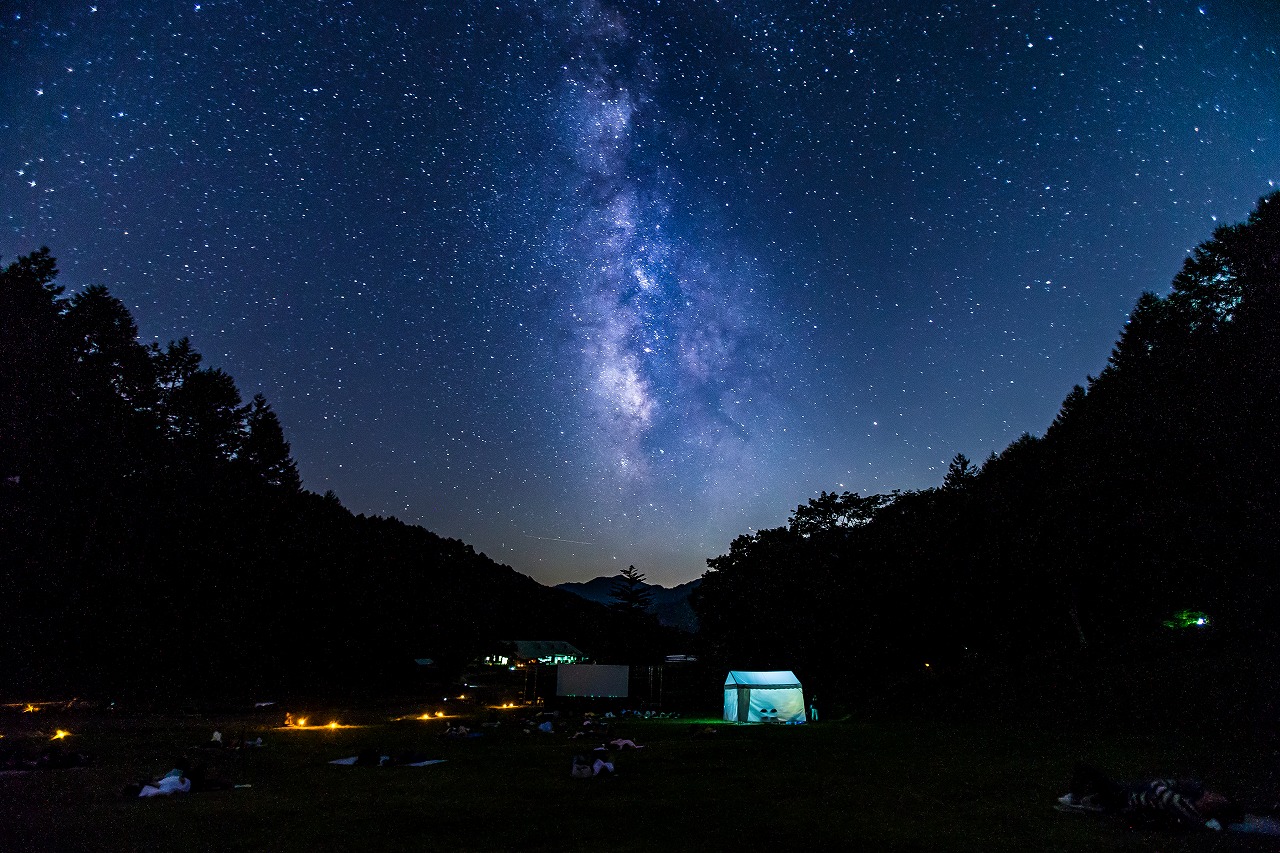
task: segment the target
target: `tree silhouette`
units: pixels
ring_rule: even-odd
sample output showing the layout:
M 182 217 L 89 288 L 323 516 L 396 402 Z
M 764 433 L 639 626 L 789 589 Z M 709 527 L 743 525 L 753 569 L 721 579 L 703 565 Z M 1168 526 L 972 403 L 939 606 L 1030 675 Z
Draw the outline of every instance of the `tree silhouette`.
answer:
M 649 638 L 631 621 L 561 591 L 547 589 L 459 543 L 393 520 L 352 515 L 335 496 L 303 491 L 280 420 L 261 394 L 245 405 L 232 376 L 208 367 L 186 337 L 162 347 L 140 344 L 133 316 L 104 288 L 93 286 L 65 299 L 53 257 L 43 249 L 0 269 L 0 664 L 10 690 L 195 697 L 253 690 L 379 684 L 394 676 L 395 662 L 428 655 L 459 668 L 499 637 L 557 635 L 585 648 L 630 648 Z M 152 642 L 158 625 L 177 642 Z
M 279 420 L 263 395 L 257 394 L 253 399 L 247 418 L 247 431 L 241 453 L 241 458 L 262 481 L 269 485 L 297 491 L 301 485 L 296 466 L 290 455 L 290 445 L 285 439 Z
M 66 386 L 67 352 L 58 322 L 63 308 L 62 287 L 53 283 L 59 270 L 47 247 L 9 264 L 0 271 L 0 401 L 0 478 L 23 478 L 33 475 L 38 445 L 48 440 L 49 427 L 68 403 Z
M 963 453 L 958 453 L 951 461 L 943 482 L 943 489 L 960 491 L 972 484 L 976 477 L 977 471 L 968 458 Z
M 610 606 L 613 610 L 632 615 L 642 615 L 647 613 L 652 603 L 653 595 L 648 588 L 645 575 L 637 570 L 633 564 L 620 572 L 619 576 L 614 582 L 610 595 L 612 602 Z
M 890 499 L 883 495 L 872 495 L 865 497 L 847 491 L 839 494 L 823 491 L 818 498 L 810 500 L 796 509 L 789 520 L 789 528 L 794 532 L 803 536 L 853 527 L 870 521 L 878 510 Z
M 241 398 L 233 379 L 220 369 L 200 369 L 188 376 L 182 384 L 170 394 L 168 411 L 173 438 L 193 460 L 199 463 L 224 462 L 234 458 L 240 450 L 245 437 L 245 418 L 251 407 L 241 405 Z

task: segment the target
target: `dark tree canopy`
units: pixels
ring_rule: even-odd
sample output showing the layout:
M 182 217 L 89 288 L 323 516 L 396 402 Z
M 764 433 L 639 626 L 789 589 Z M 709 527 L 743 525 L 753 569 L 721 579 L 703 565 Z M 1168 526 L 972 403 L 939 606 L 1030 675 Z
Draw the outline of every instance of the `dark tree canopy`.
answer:
M 604 608 L 538 584 L 463 544 L 390 519 L 353 516 L 331 492 L 322 497 L 304 490 L 279 417 L 260 393 L 246 403 L 231 375 L 206 365 L 189 340 L 143 346 L 128 308 L 98 285 L 65 298 L 52 256 L 44 249 L 0 269 L 0 427 L 0 665 L 8 689 L 185 695 L 385 683 L 417 657 L 432 657 L 448 669 L 487 652 L 499 637 L 559 637 L 591 650 L 598 658 L 642 662 L 632 648 L 658 649 L 660 633 L 646 625 L 622 624 Z
M 941 672 L 1003 671 L 1030 674 L 1088 656 L 1165 661 L 1189 653 L 1190 634 L 1174 634 L 1167 626 L 1177 612 L 1208 612 L 1217 649 L 1233 648 L 1232 665 L 1254 667 L 1234 683 L 1241 703 L 1255 686 L 1272 682 L 1268 667 L 1280 650 L 1280 577 L 1273 568 L 1280 546 L 1280 197 L 1279 193 L 1263 198 L 1245 223 L 1221 227 L 1187 259 L 1167 295 L 1141 295 L 1100 375 L 1072 388 L 1043 438 L 1025 434 L 977 468 L 962 454 L 955 455 L 940 488 L 871 499 L 825 492 L 797 508 L 787 527 L 737 538 L 725 554 L 710 560 L 696 603 L 708 651 L 734 666 L 787 664 L 814 681 L 842 671 L 840 684 L 823 686 L 823 696 L 872 683 L 884 691 Z
M 976 477 L 977 470 L 966 456 L 961 453 L 955 456 L 950 463 L 943 482 L 943 489 L 960 490 L 969 486 Z
M 882 495 L 861 496 L 847 491 L 839 494 L 823 491 L 818 498 L 809 500 L 807 504 L 798 507 L 789 520 L 789 526 L 792 531 L 801 535 L 829 532 L 866 523 L 889 499 Z

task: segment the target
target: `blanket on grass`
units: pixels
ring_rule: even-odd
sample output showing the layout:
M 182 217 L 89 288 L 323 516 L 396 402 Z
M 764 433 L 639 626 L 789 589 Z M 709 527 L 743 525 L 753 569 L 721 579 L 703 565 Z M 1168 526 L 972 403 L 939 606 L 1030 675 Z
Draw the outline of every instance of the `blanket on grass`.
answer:
M 393 761 L 392 756 L 379 756 L 378 766 L 423 767 L 445 762 L 445 759 L 435 759 L 400 763 Z M 361 756 L 357 755 L 333 760 L 327 762 L 334 765 L 355 766 L 360 762 Z

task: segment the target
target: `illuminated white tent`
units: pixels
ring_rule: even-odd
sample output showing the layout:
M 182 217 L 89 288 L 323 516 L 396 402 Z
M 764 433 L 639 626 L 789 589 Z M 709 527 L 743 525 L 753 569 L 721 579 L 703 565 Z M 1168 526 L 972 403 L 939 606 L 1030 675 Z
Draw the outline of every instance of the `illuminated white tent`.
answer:
M 806 715 L 802 687 L 792 671 L 730 671 L 725 682 L 724 720 L 738 722 L 806 722 Z

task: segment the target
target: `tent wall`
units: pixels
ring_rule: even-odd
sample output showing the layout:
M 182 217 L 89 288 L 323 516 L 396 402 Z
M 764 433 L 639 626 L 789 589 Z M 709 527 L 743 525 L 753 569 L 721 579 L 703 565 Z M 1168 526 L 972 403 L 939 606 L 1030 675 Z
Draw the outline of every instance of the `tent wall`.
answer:
M 749 698 L 745 695 L 743 690 L 733 686 L 725 686 L 724 720 L 734 722 L 746 722 L 746 719 L 739 719 L 740 700 L 744 712 L 749 706 Z
M 737 717 L 739 722 L 804 722 L 806 718 L 802 688 L 794 687 L 782 688 L 740 687 L 739 692 L 745 695 L 745 700 L 741 697 L 738 702 Z

